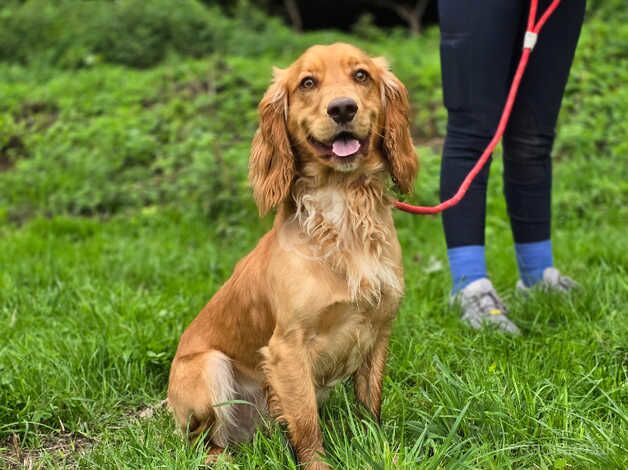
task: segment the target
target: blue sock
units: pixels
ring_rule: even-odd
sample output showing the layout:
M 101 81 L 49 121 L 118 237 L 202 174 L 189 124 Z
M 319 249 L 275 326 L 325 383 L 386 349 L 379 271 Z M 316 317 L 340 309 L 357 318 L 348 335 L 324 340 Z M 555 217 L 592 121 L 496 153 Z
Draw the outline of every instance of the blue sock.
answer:
M 451 275 L 453 284 L 452 294 L 455 294 L 472 282 L 487 276 L 485 257 L 485 247 L 482 245 L 470 245 L 451 248 L 447 250 Z
M 550 239 L 538 242 L 524 243 L 515 243 L 515 248 L 517 261 L 521 278 L 524 284 L 529 287 L 535 284 L 543 279 L 543 273 L 546 268 L 553 266 L 552 244 Z

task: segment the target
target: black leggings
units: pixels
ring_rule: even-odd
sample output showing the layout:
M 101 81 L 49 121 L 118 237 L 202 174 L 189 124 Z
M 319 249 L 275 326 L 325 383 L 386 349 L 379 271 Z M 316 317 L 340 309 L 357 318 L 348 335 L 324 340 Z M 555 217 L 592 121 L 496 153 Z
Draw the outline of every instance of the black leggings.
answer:
M 451 198 L 490 140 L 496 128 L 521 51 L 529 4 L 529 0 L 439 0 L 441 36 L 441 60 L 444 102 L 448 110 L 448 121 L 441 168 L 440 200 Z M 551 154 L 557 117 L 584 16 L 585 0 L 563 0 L 545 26 L 531 55 L 503 141 L 504 159 L 504 190 L 515 243 L 527 243 L 549 239 L 551 214 Z M 473 183 L 464 199 L 456 206 L 443 213 L 443 222 L 448 248 L 469 245 L 483 245 L 489 162 Z M 539 11 L 543 11 L 550 1 L 539 0 Z

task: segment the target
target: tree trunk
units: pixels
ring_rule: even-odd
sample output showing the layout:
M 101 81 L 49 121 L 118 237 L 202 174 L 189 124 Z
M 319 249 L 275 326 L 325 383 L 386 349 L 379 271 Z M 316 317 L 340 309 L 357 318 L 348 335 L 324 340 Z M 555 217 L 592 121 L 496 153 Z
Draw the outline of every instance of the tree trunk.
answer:
M 429 4 L 429 0 L 418 0 L 414 6 L 403 4 L 394 5 L 393 8 L 398 15 L 407 22 L 412 35 L 417 36 L 421 34 L 422 20 L 426 9 Z
M 422 19 L 429 4 L 430 0 L 417 0 L 414 6 L 402 3 L 396 4 L 392 1 L 376 0 L 363 0 L 367 3 L 392 10 L 407 23 L 411 34 L 415 36 L 420 35 L 422 28 Z
M 301 32 L 303 28 L 302 20 L 298 5 L 296 0 L 284 0 L 284 5 L 285 7 L 293 28 L 296 32 Z
M 429 5 L 430 0 L 418 0 L 416 5 L 415 8 L 415 15 L 417 19 L 418 27 L 418 33 L 420 33 L 422 29 L 423 20 L 426 10 Z

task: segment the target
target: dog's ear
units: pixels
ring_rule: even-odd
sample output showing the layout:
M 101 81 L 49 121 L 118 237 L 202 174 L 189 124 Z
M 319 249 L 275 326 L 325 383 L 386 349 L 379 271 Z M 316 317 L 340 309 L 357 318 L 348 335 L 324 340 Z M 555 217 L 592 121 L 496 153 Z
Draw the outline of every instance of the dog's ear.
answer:
M 288 99 L 285 81 L 285 70 L 274 68 L 273 73 L 273 81 L 266 92 L 259 105 L 259 126 L 253 139 L 249 163 L 249 180 L 260 215 L 264 215 L 287 197 L 295 172 L 295 163 L 287 131 L 287 113 Z
M 383 125 L 383 151 L 389 162 L 393 179 L 401 192 L 406 193 L 413 191 L 414 182 L 418 168 L 418 161 L 411 135 L 409 123 L 409 103 L 407 89 L 403 84 L 390 70 L 386 59 L 379 57 L 373 59 L 380 72 L 381 82 L 380 86 L 381 100 L 384 114 Z

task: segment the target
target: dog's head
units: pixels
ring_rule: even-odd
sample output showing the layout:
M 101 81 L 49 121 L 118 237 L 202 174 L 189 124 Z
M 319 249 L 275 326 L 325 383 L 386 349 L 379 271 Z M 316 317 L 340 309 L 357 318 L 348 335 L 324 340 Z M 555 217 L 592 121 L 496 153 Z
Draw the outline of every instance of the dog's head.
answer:
M 417 160 L 409 129 L 407 89 L 389 70 L 384 58 L 373 58 L 351 45 L 339 43 L 327 46 L 313 46 L 286 69 L 275 69 L 273 81 L 259 105 L 260 124 L 252 144 L 249 177 L 260 212 L 263 214 L 283 201 L 289 193 L 291 184 L 300 168 L 308 167 L 317 170 L 349 173 L 375 171 L 385 165 L 401 191 L 408 192 L 412 189 L 417 167 Z

